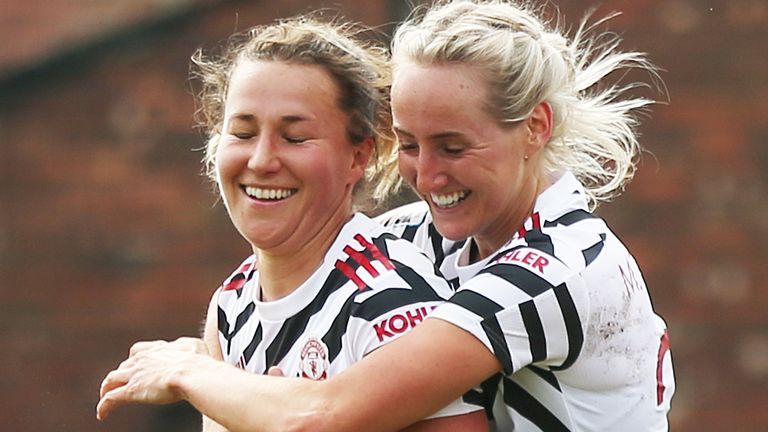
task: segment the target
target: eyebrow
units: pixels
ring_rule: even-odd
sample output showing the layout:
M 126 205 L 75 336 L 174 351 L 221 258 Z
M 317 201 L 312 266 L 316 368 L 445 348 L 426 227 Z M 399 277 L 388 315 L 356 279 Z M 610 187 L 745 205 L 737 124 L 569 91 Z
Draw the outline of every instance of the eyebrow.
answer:
M 446 132 L 442 132 L 430 135 L 428 138 L 432 140 L 437 140 L 450 138 L 461 137 L 465 136 L 462 133 L 453 131 L 448 131 Z M 409 132 L 394 126 L 393 129 L 396 134 L 404 135 L 410 138 L 414 138 L 415 136 Z
M 232 115 L 229 119 L 235 120 L 239 120 L 248 122 L 254 120 L 255 116 L 251 114 L 239 113 L 238 114 Z
M 308 117 L 297 115 L 288 115 L 286 116 L 282 116 L 281 118 L 281 122 L 286 123 L 294 123 L 304 121 L 311 121 L 312 119 Z
M 280 118 L 281 123 L 290 124 L 299 122 L 304 121 L 311 121 L 312 119 L 308 117 L 299 115 L 285 115 Z M 249 122 L 256 120 L 256 116 L 252 114 L 243 113 L 239 113 L 232 116 L 231 117 L 232 120 L 238 120 L 242 121 Z

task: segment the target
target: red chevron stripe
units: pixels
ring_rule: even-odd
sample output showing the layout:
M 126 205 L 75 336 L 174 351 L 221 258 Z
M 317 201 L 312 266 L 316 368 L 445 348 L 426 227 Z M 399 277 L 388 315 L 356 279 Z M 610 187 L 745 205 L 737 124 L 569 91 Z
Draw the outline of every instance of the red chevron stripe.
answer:
M 341 271 L 351 280 L 357 285 L 360 290 L 366 289 L 367 285 L 360 278 L 350 266 L 341 260 L 337 260 L 335 264 L 336 268 Z
M 396 269 L 394 265 L 375 245 L 369 242 L 361 235 L 357 234 L 354 238 L 364 247 L 371 252 L 372 256 L 383 264 L 386 269 L 390 270 Z
M 375 269 L 369 259 L 362 253 L 353 249 L 353 248 L 348 245 L 344 247 L 344 252 L 357 262 L 370 274 L 374 277 L 379 276 L 379 272 Z

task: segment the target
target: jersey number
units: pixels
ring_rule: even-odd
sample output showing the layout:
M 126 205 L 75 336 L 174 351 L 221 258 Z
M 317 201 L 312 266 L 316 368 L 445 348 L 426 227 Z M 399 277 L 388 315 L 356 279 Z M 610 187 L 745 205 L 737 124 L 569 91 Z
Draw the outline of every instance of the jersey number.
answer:
M 660 345 L 658 353 L 656 373 L 657 381 L 657 406 L 661 405 L 663 401 L 664 393 L 666 387 L 663 380 L 663 361 L 666 354 L 669 350 L 669 338 L 668 333 L 666 329 L 660 340 Z

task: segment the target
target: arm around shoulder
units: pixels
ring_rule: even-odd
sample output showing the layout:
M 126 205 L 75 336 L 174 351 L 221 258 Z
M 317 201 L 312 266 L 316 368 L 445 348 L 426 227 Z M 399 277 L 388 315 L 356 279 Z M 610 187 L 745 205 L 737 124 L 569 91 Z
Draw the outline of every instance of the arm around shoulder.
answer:
M 252 375 L 225 364 L 220 370 L 201 374 L 182 386 L 193 391 L 185 396 L 195 406 L 232 432 L 245 431 L 360 431 L 384 432 L 404 429 L 410 432 L 487 430 L 482 411 L 469 415 L 422 421 L 501 369 L 500 365 L 491 352 L 475 337 L 450 323 L 437 319 L 427 319 L 401 338 L 375 351 L 339 375 L 325 381 Z M 211 394 L 207 389 L 220 386 L 225 381 L 226 392 L 213 400 L 208 398 Z

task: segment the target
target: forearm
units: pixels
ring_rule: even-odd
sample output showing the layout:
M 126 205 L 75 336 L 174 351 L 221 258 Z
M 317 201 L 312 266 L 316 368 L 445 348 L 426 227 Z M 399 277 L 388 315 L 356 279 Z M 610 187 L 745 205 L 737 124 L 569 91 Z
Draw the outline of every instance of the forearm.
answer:
M 231 432 L 260 431 L 295 431 L 310 430 L 334 430 L 325 426 L 333 416 L 329 409 L 332 398 L 322 396 L 322 383 L 301 379 L 293 379 L 251 374 L 224 363 L 205 356 L 194 356 L 171 378 L 170 386 L 204 415 Z
M 431 415 L 460 397 L 467 391 L 500 369 L 497 362 L 475 337 L 452 325 L 439 320 L 426 320 L 404 336 L 371 354 L 331 381 L 340 384 L 343 379 L 346 383 L 341 389 L 348 395 L 352 390 L 358 393 L 354 397 L 358 402 L 355 408 L 350 409 L 358 419 L 356 425 L 360 430 L 385 432 L 399 430 Z M 444 417 L 431 425 L 432 429 L 419 429 L 427 424 L 414 425 L 409 430 L 476 430 L 467 423 L 463 427 L 451 428 Z M 487 431 L 483 413 L 480 418 Z M 481 423 L 473 420 L 474 425 Z
M 370 361 L 364 360 L 338 376 L 322 381 L 250 374 L 225 363 L 201 355 L 180 368 L 169 384 L 202 413 L 231 432 L 260 431 L 308 431 L 319 432 L 392 431 L 399 430 L 432 414 L 462 394 L 471 384 L 452 383 L 443 372 L 434 373 L 429 371 L 442 369 L 447 366 L 415 350 L 411 359 L 393 352 L 400 359 L 394 362 L 387 349 L 372 353 Z M 444 426 L 441 430 L 473 430 L 468 427 L 449 429 Z M 471 383 L 479 382 L 482 378 L 470 378 Z M 472 369 L 468 364 L 463 370 Z M 412 358 L 421 358 L 417 363 Z
M 102 384 L 97 412 L 98 419 L 103 419 L 116 407 L 130 403 L 169 403 L 185 398 L 202 413 L 231 432 L 252 431 L 327 431 L 338 432 L 366 430 L 371 432 L 399 430 L 434 413 L 498 370 L 500 365 L 493 355 L 474 337 L 452 325 L 438 320 L 426 320 L 408 334 L 371 354 L 341 374 L 324 381 L 267 376 L 251 374 L 189 347 L 194 340 L 145 343 L 115 370 L 109 373 Z
M 409 333 L 372 353 L 339 375 L 320 382 L 304 379 L 255 376 L 237 390 L 249 395 L 251 404 L 260 404 L 247 414 L 254 417 L 250 424 L 263 424 L 265 428 L 249 430 L 300 430 L 348 432 L 383 432 L 400 430 L 433 414 L 459 397 L 471 388 L 500 370 L 500 365 L 494 356 L 472 335 L 442 320 L 426 320 Z M 471 423 L 464 419 L 464 426 L 449 427 L 447 422 L 436 422 L 431 426 L 441 426 L 438 430 L 457 430 L 466 431 L 488 429 L 483 417 L 475 417 Z

